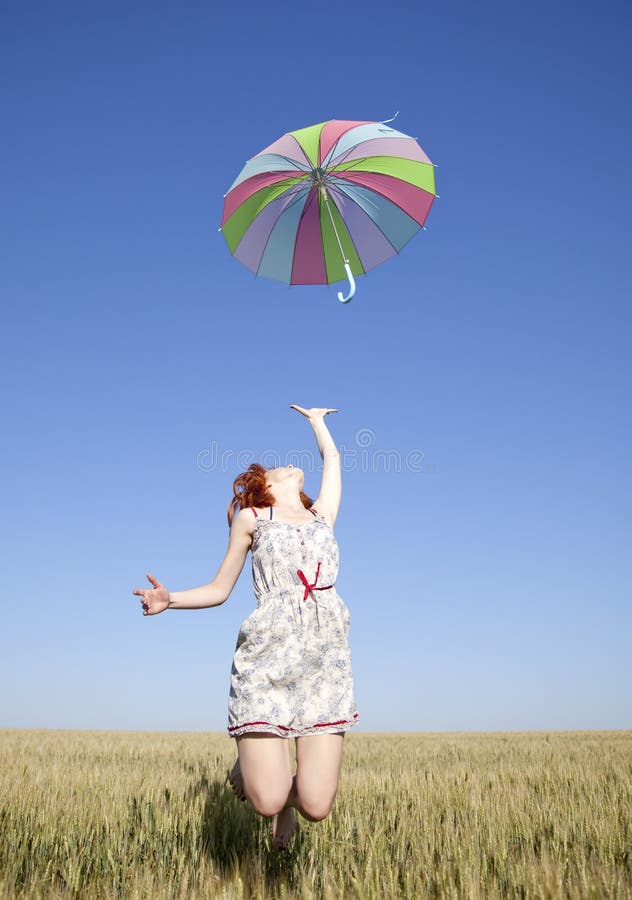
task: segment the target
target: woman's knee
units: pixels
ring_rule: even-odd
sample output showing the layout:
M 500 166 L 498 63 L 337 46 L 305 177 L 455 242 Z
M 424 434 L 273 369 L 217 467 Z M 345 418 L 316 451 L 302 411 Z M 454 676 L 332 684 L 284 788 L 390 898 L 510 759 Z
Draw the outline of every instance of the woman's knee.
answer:
M 334 797 L 315 797 L 313 796 L 301 797 L 300 792 L 298 796 L 300 810 L 305 817 L 312 821 L 320 821 L 327 817 L 333 805 Z
M 287 800 L 287 791 L 284 797 L 281 792 L 276 791 L 251 789 L 246 791 L 248 799 L 256 812 L 264 817 L 268 817 L 276 815 L 285 807 Z

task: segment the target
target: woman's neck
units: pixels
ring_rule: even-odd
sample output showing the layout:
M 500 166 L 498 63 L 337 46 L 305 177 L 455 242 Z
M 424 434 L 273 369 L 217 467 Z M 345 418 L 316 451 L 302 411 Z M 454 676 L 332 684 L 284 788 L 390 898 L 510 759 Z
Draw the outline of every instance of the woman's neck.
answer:
M 299 492 L 293 486 L 286 490 L 279 485 L 275 485 L 273 494 L 275 502 L 274 505 L 276 509 L 289 512 L 297 512 L 303 510 L 304 508 Z

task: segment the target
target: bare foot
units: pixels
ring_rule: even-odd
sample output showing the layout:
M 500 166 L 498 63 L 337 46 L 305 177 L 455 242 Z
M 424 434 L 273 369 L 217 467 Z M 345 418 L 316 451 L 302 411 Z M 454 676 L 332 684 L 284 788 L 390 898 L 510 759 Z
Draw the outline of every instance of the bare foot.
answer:
M 293 807 L 286 807 L 278 814 L 273 817 L 272 830 L 272 845 L 274 849 L 279 851 L 287 849 L 294 832 L 296 825 L 296 821 L 295 812 Z
M 231 789 L 236 797 L 242 801 L 246 801 L 246 795 L 239 763 L 239 759 L 238 757 L 229 776 L 229 780 L 231 787 Z

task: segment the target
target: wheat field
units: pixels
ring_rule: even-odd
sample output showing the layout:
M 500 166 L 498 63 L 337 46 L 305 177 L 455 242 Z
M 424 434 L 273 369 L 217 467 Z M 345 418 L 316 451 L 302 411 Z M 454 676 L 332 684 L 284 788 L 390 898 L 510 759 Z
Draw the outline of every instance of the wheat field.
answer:
M 632 732 L 416 733 L 347 733 L 339 792 L 331 815 L 320 823 L 301 820 L 289 852 L 278 854 L 270 849 L 269 823 L 231 795 L 226 775 L 234 760 L 235 744 L 225 734 L 40 730 L 0 730 L 0 893 L 7 898 L 310 898 L 610 898 L 632 898 Z

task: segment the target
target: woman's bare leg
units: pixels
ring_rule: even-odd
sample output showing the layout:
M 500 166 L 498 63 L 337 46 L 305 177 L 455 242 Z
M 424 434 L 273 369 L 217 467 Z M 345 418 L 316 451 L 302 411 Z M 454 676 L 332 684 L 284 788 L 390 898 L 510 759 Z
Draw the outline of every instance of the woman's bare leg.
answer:
M 311 821 L 319 821 L 326 817 L 332 807 L 337 791 L 341 766 L 344 732 L 319 734 L 296 738 L 296 750 L 297 770 L 287 802 L 288 806 L 293 806 L 306 818 Z
M 237 737 L 239 765 L 245 794 L 255 810 L 262 816 L 273 817 L 273 846 L 277 849 L 285 849 L 293 833 L 295 825 L 294 810 L 287 807 L 288 796 L 292 788 L 293 780 L 289 752 L 288 739 L 262 733 L 251 733 Z
M 237 737 L 240 770 L 244 788 L 247 796 L 254 809 L 263 816 L 273 816 L 283 808 L 292 782 L 292 776 L 287 739 L 264 733 L 249 733 Z
M 310 821 L 319 821 L 325 818 L 331 809 L 337 792 L 342 756 L 344 732 L 332 734 L 318 734 L 296 738 L 297 773 L 292 777 L 288 743 L 286 739 L 263 733 L 251 733 L 237 738 L 239 757 L 231 775 L 234 793 L 244 792 L 255 810 L 264 816 L 273 816 L 273 844 L 276 849 L 286 849 L 295 828 L 294 808 Z
M 239 800 L 244 801 L 247 799 L 243 783 L 243 778 L 241 774 L 239 755 L 229 775 L 229 780 L 233 793 Z

